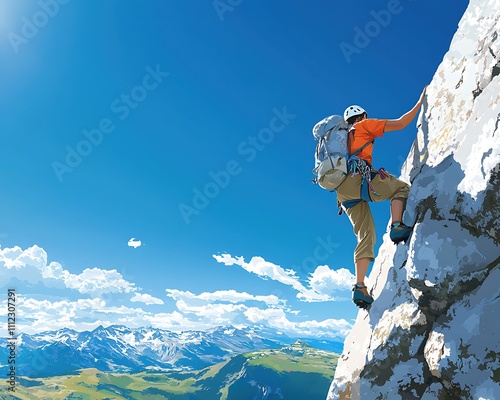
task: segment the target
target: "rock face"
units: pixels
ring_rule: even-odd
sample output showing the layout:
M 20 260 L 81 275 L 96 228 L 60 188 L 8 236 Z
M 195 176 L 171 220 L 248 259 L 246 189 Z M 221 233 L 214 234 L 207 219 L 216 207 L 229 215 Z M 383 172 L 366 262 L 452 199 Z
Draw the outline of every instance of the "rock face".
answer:
M 369 278 L 375 301 L 369 311 L 360 310 L 355 325 L 348 336 L 327 399 L 427 399 L 500 399 L 500 229 L 500 3 L 496 0 L 471 0 L 452 42 L 427 91 L 427 98 L 418 120 L 418 135 L 402 171 L 402 178 L 413 184 L 404 221 L 408 224 L 416 223 L 411 240 L 405 245 L 394 246 L 386 234 Z

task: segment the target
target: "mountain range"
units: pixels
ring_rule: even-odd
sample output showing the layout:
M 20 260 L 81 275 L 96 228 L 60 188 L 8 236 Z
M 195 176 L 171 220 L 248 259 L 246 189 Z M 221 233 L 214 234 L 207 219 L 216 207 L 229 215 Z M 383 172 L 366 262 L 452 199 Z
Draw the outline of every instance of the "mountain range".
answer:
M 297 339 L 268 328 L 258 327 L 239 329 L 231 326 L 214 328 L 206 331 L 187 331 L 179 333 L 150 327 L 134 328 L 116 325 L 106 327 L 100 326 L 91 331 L 78 332 L 70 329 L 51 331 L 30 335 L 21 333 L 17 338 L 16 361 L 17 375 L 32 378 L 71 374 L 85 368 L 95 368 L 104 372 L 123 372 L 134 373 L 143 371 L 196 370 L 221 362 L 232 356 L 251 351 L 278 348 L 294 343 Z M 307 343 L 316 348 L 338 353 L 342 351 L 342 343 L 330 340 L 306 339 Z M 4 338 L 0 347 L 0 360 L 7 360 L 9 349 Z M 8 367 L 7 363 L 0 366 L 0 373 L 6 372 Z

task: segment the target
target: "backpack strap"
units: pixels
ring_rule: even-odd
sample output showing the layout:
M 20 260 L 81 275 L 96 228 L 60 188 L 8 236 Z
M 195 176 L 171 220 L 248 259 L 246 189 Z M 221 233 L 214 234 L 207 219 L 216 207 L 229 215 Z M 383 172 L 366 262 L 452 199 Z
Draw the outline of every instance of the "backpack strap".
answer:
M 365 148 L 370 144 L 372 144 L 374 143 L 374 139 L 370 141 L 365 143 L 365 144 L 358 149 L 353 152 L 350 156 L 356 156 Z
M 353 152 L 354 153 L 349 154 L 349 157 L 353 156 L 357 156 L 360 152 L 370 144 L 373 144 L 375 140 L 375 139 L 372 140 L 366 143 L 358 149 Z M 353 139 L 355 131 L 355 130 L 352 126 L 348 134 L 348 141 L 354 140 Z
M 364 149 L 369 145 L 374 143 L 375 139 L 371 139 L 373 140 L 367 142 L 348 156 L 356 156 Z M 349 132 L 349 133 L 353 132 L 352 135 L 350 133 L 349 136 L 350 141 L 351 139 L 354 135 L 354 129 Z

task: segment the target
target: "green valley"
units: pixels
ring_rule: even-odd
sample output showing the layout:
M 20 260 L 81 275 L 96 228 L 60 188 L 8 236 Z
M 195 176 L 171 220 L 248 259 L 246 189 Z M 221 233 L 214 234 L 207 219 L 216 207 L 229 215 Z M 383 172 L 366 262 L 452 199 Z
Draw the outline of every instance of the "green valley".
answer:
M 9 398 L 27 400 L 99 399 L 128 400 L 132 399 L 207 400 L 244 400 L 249 399 L 324 400 L 333 377 L 339 356 L 334 353 L 313 348 L 302 342 L 278 349 L 265 350 L 246 353 L 232 357 L 221 363 L 196 371 L 143 372 L 131 374 L 105 373 L 93 368 L 81 370 L 79 374 L 36 379 L 20 378 L 16 386 L 16 393 Z

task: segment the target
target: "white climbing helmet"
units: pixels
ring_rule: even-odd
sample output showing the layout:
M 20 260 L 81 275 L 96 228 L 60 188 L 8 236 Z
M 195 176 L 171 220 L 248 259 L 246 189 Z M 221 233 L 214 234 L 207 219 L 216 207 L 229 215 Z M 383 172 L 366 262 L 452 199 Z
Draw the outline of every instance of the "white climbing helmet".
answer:
M 362 114 L 366 112 L 363 108 L 357 105 L 350 105 L 344 112 L 344 120 L 347 122 L 348 119 L 354 116 L 362 115 Z

